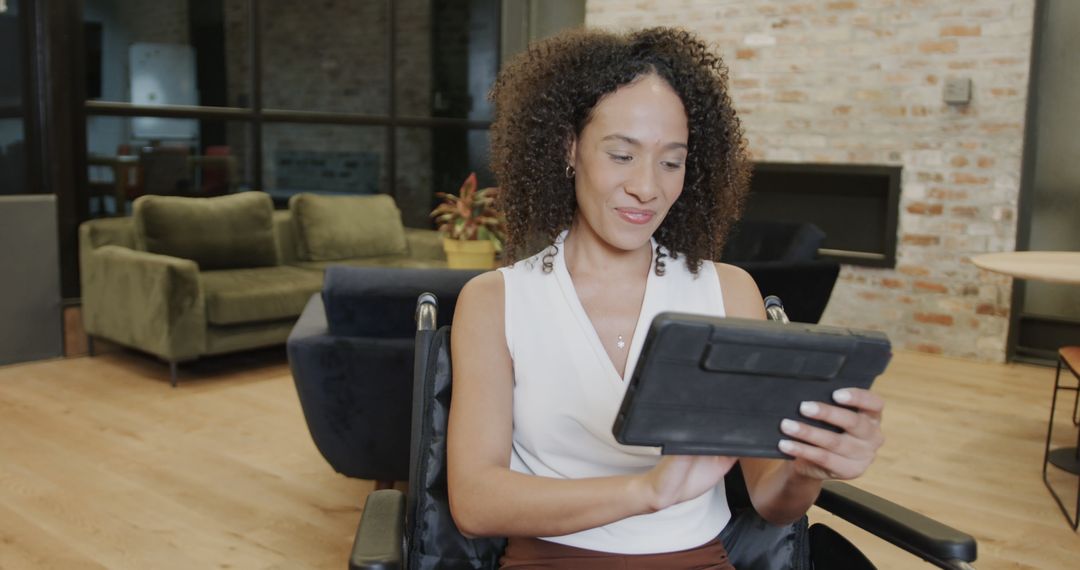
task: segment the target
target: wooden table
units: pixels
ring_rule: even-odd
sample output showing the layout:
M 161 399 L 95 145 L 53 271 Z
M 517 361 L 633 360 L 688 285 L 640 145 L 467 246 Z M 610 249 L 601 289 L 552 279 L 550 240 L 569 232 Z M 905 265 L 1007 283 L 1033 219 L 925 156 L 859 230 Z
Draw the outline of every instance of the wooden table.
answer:
M 1080 252 L 1048 251 L 1019 251 L 983 254 L 972 257 L 972 262 L 980 268 L 1018 278 L 1058 283 L 1080 285 Z M 1066 518 L 1075 530 L 1080 524 L 1080 484 L 1078 484 L 1077 511 L 1075 518 L 1070 516 L 1061 498 L 1049 483 L 1046 467 L 1048 463 L 1067 472 L 1080 476 L 1080 430 L 1077 435 L 1077 446 L 1059 448 L 1051 450 L 1050 443 L 1058 390 L 1080 392 L 1080 387 L 1061 386 L 1060 381 L 1062 363 L 1059 357 L 1053 400 L 1048 429 L 1043 469 L 1043 481 L 1054 497 Z M 1076 415 L 1075 408 L 1069 419 Z
M 132 183 L 132 178 L 136 178 L 140 160 L 137 156 L 125 155 L 113 156 L 89 155 L 87 161 L 88 166 L 108 167 L 112 170 L 113 182 L 109 183 L 96 182 L 91 180 L 89 185 L 92 193 L 98 196 L 103 196 L 111 191 L 115 201 L 115 216 L 126 216 L 127 189 Z M 104 201 L 101 202 L 101 209 L 103 216 L 105 211 Z
M 89 167 L 108 167 L 112 174 L 112 182 L 101 182 L 90 180 L 89 184 L 92 196 L 102 197 L 106 195 L 113 195 L 116 205 L 114 216 L 127 216 L 126 203 L 129 197 L 134 197 L 148 191 L 146 182 L 147 170 L 153 165 L 134 155 L 107 156 L 103 155 L 89 155 L 87 161 Z M 181 157 L 186 167 L 182 164 L 179 170 L 185 170 L 182 174 L 189 183 L 193 183 L 197 172 L 205 173 L 209 169 L 221 171 L 224 185 L 222 193 L 232 193 L 236 191 L 239 182 L 237 157 L 230 155 L 196 155 Z M 171 185 L 164 189 L 149 188 L 150 193 L 157 191 L 163 194 L 174 195 L 178 189 Z M 202 189 L 186 187 L 186 193 L 193 195 L 201 195 Z M 104 216 L 105 207 L 102 201 L 102 212 Z
M 1018 251 L 982 254 L 972 257 L 972 261 L 976 266 L 987 270 L 1020 278 L 1050 282 L 1080 285 L 1080 252 L 1066 251 Z

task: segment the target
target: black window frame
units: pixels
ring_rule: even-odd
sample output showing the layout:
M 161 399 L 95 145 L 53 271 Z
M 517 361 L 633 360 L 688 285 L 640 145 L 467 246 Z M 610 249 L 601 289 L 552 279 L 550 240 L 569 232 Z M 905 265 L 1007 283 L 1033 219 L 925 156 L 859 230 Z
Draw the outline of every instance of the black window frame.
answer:
M 181 118 L 201 120 L 224 120 L 245 122 L 251 126 L 252 147 L 249 152 L 252 157 L 253 187 L 263 188 L 263 145 L 262 130 L 265 123 L 324 124 L 385 127 L 385 152 L 389 185 L 387 195 L 396 196 L 396 173 L 395 132 L 397 127 L 425 127 L 430 128 L 449 127 L 473 130 L 486 130 L 490 128 L 490 121 L 443 117 L 398 116 L 396 107 L 397 15 L 394 0 L 384 0 L 388 16 L 386 63 L 386 80 L 389 88 L 385 115 L 326 111 L 284 110 L 265 107 L 263 103 L 262 74 L 262 36 L 260 0 L 248 0 L 249 35 L 248 54 L 250 69 L 251 95 L 249 107 L 187 106 L 153 106 L 111 101 L 85 100 L 84 107 L 86 116 Z
M 25 186 L 19 194 L 39 194 L 45 191 L 42 182 L 39 162 L 31 159 L 31 151 L 37 148 L 39 140 L 32 118 L 38 113 L 39 106 L 35 94 L 36 63 L 34 59 L 35 49 L 35 37 L 34 28 L 35 8 L 33 0 L 23 0 L 19 5 L 18 19 L 20 52 L 18 56 L 20 60 L 21 74 L 21 99 L 18 105 L 0 105 L 0 119 L 21 119 L 23 129 L 24 159 L 24 176 Z
M 249 127 L 251 145 L 248 153 L 252 175 L 250 182 L 254 189 L 264 189 L 263 127 L 271 123 L 308 124 L 329 124 L 347 126 L 375 126 L 384 128 L 385 138 L 383 145 L 387 186 L 381 190 L 397 199 L 397 128 L 408 128 L 489 130 L 492 121 L 445 117 L 399 116 L 396 103 L 398 87 L 396 73 L 398 20 L 395 0 L 383 0 L 387 13 L 385 82 L 389 85 L 385 114 L 379 115 L 346 112 L 286 110 L 265 107 L 263 94 L 262 27 L 262 1 L 247 0 L 249 79 L 252 92 L 246 107 L 147 105 L 87 99 L 84 82 L 72 81 L 76 115 L 70 123 L 79 130 L 71 140 L 71 146 L 79 164 L 72 164 L 73 171 L 79 173 L 64 202 L 72 215 L 61 217 L 61 248 L 69 253 L 61 258 L 64 297 L 77 297 L 79 293 L 76 232 L 78 224 L 90 218 L 89 207 L 90 199 L 85 126 L 88 116 L 177 118 L 242 122 Z M 70 13 L 65 15 L 72 35 L 70 43 L 77 46 L 83 42 L 84 5 L 82 0 L 69 3 Z M 81 79 L 85 73 L 85 60 L 81 50 L 73 50 L 69 59 L 73 77 Z M 55 8 L 65 0 L 26 0 L 26 4 L 42 4 Z M 501 17 L 501 2 L 493 4 L 496 21 Z M 496 25 L 495 48 L 501 42 Z

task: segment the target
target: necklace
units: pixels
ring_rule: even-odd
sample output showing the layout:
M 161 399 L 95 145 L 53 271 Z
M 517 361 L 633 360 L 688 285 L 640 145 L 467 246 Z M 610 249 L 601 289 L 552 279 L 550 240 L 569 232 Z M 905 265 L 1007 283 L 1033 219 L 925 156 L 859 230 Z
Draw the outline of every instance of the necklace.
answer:
M 617 339 L 616 346 L 619 349 L 624 349 L 626 344 L 623 336 L 619 335 Z

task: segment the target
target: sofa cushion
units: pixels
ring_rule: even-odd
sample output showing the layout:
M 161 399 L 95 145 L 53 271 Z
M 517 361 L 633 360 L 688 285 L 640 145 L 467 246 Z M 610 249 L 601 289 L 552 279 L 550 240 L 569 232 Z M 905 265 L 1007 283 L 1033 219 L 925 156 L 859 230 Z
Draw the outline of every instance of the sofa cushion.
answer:
M 134 202 L 134 217 L 137 237 L 143 249 L 150 252 L 193 260 L 203 269 L 219 269 L 270 266 L 277 265 L 278 257 L 273 227 L 273 204 L 268 194 L 253 191 L 218 197 L 204 198 L 148 195 L 140 197 Z
M 205 271 L 199 274 L 205 297 L 207 321 L 213 325 L 229 325 L 267 321 L 296 317 L 300 315 L 308 299 L 321 288 L 322 276 L 320 272 L 289 266 Z
M 308 261 L 325 261 L 364 257 L 407 254 L 407 244 L 400 212 L 391 197 L 386 195 L 350 196 L 332 196 L 304 193 L 293 196 L 288 202 L 296 229 L 298 252 L 301 259 Z

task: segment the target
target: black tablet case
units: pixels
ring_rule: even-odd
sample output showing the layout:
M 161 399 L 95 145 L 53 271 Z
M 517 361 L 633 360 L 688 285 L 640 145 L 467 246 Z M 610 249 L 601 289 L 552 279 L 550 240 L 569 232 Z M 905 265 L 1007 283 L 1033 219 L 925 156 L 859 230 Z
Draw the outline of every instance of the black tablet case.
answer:
M 798 410 L 801 401 L 833 402 L 832 391 L 846 387 L 869 388 L 876 376 L 884 371 L 892 355 L 888 338 L 882 333 L 816 325 L 714 317 L 666 312 L 653 320 L 612 430 L 617 441 L 624 444 L 662 447 L 662 454 L 716 455 L 789 458 L 776 447 L 784 436 L 778 426 L 787 417 L 836 431 L 840 429 L 801 416 Z

